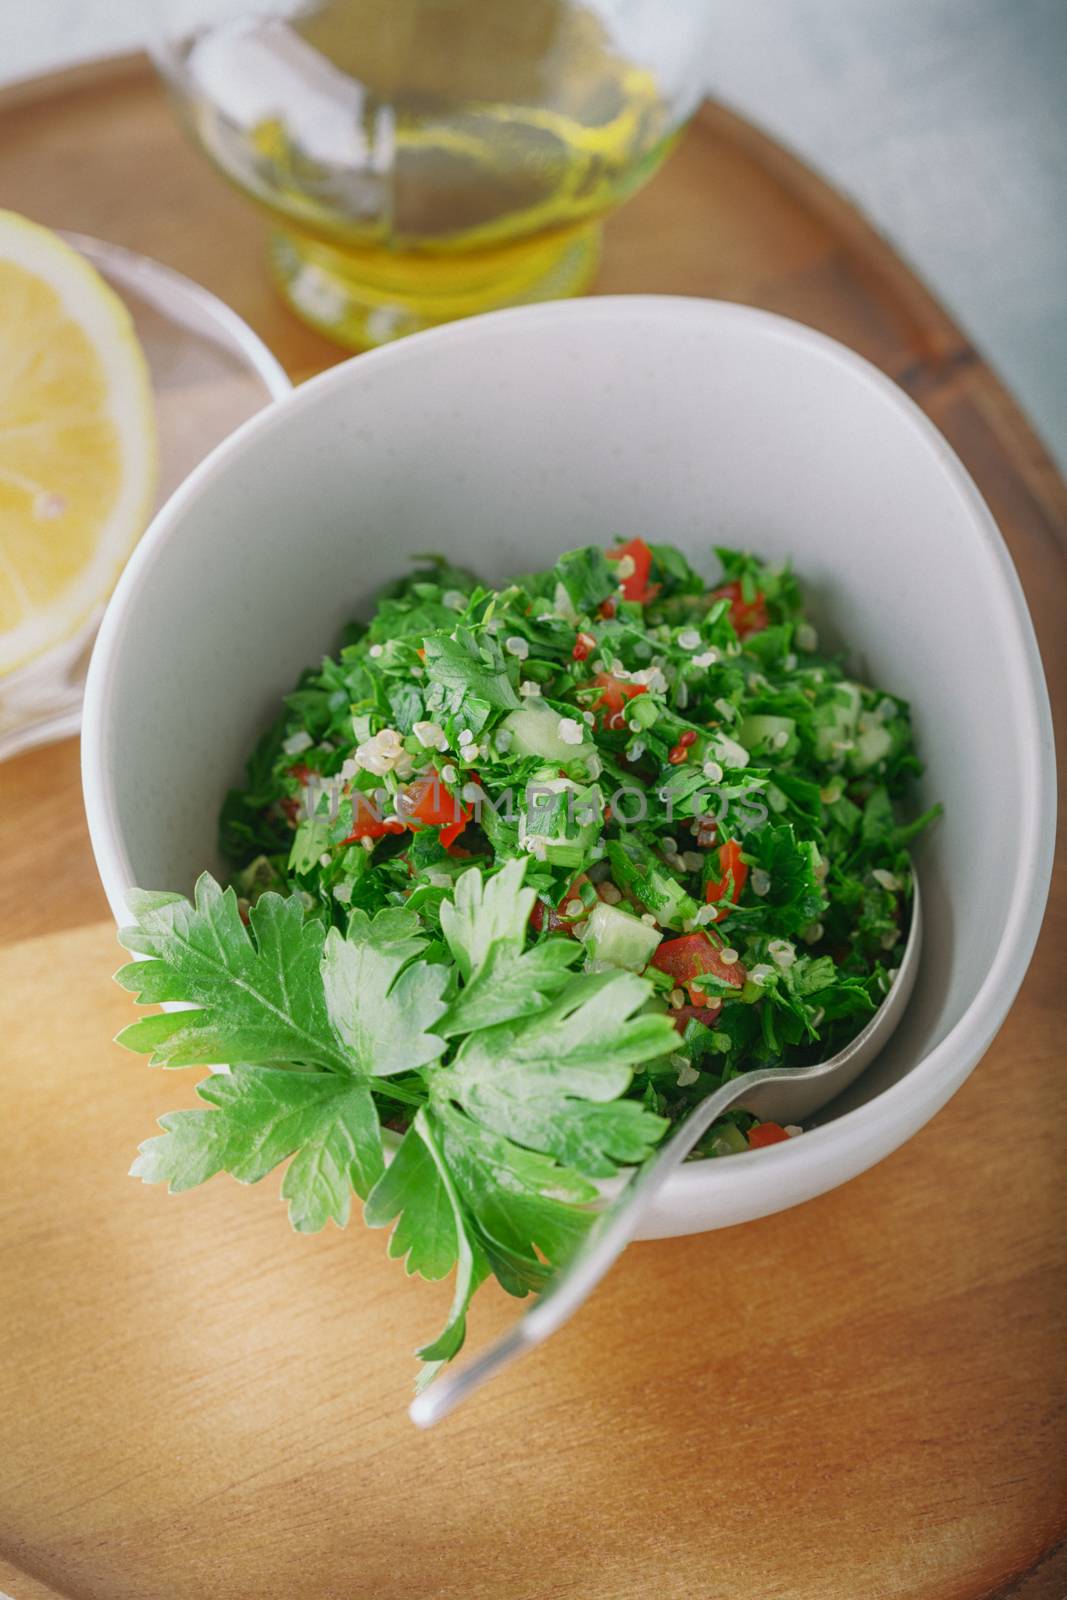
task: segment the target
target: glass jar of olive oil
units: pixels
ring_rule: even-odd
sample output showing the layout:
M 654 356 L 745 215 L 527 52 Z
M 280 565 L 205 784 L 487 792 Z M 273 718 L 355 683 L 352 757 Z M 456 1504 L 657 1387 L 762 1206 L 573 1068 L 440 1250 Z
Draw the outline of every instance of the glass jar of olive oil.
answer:
M 701 95 L 709 0 L 267 0 L 155 0 L 160 25 L 153 53 L 195 138 L 223 174 L 266 209 L 273 221 L 269 263 L 283 294 L 302 317 L 334 340 L 360 349 L 473 312 L 581 293 L 596 271 L 602 218 L 652 176 Z

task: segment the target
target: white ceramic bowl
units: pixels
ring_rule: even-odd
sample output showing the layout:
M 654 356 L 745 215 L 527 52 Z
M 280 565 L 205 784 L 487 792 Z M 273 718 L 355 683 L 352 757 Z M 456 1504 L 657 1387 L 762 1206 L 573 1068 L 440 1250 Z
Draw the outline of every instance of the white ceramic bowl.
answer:
M 1053 845 L 1054 781 L 1051 724 L 1039 657 L 1023 597 L 1004 544 L 967 473 L 925 417 L 887 378 L 836 342 L 773 315 L 711 301 L 632 297 L 542 305 L 457 323 L 359 357 L 308 383 L 245 425 L 198 468 L 158 516 L 127 566 L 100 631 L 87 688 L 83 739 L 85 796 L 97 866 L 117 920 L 129 885 L 189 891 L 200 868 L 216 869 L 215 820 L 225 788 L 240 776 L 247 750 L 300 670 L 333 647 L 339 626 L 418 551 L 440 550 L 497 582 L 584 542 L 614 543 L 638 534 L 678 543 L 709 574 L 715 542 L 795 557 L 825 635 L 841 629 L 877 682 L 912 699 L 918 743 L 928 765 L 922 798 L 943 800 L 948 815 L 918 850 L 927 922 L 922 972 L 906 1021 L 878 1062 L 812 1132 L 781 1146 L 687 1167 L 666 1185 L 644 1236 L 678 1235 L 761 1216 L 826 1191 L 876 1163 L 921 1127 L 967 1078 L 1003 1022 L 1032 954 L 1046 897 Z

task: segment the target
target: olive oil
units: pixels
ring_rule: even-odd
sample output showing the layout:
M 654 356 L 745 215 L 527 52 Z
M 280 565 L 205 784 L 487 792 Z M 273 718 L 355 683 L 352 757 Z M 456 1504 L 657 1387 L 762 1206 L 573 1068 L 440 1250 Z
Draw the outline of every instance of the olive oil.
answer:
M 335 338 L 358 347 L 482 309 L 580 292 L 596 269 L 600 220 L 648 177 L 668 149 L 673 124 L 652 72 L 626 58 L 593 11 L 563 0 L 322 0 L 285 17 L 260 17 L 204 31 L 187 41 L 181 73 L 172 77 L 195 132 L 222 171 L 269 210 L 278 225 L 271 244 L 272 270 L 299 314 Z

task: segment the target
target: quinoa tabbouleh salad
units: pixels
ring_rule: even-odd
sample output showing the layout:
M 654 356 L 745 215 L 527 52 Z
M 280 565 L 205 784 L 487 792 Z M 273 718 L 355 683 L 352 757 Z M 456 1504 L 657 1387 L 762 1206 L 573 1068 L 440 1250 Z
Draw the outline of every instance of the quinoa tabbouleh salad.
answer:
M 536 1290 L 583 1234 L 599 1180 L 644 1159 L 674 1121 L 723 1081 L 756 1067 L 825 1060 L 860 1030 L 887 992 L 907 938 L 911 884 L 908 844 L 938 810 L 904 822 L 897 811 L 919 769 L 904 701 L 848 675 L 840 658 L 822 652 L 791 569 L 721 548 L 722 575 L 710 588 L 676 548 L 635 539 L 611 551 L 583 547 L 497 591 L 437 557 L 380 595 L 372 620 L 346 628 L 339 655 L 304 673 L 222 808 L 221 844 L 234 870 L 229 888 L 202 876 L 194 899 L 137 890 L 123 943 L 141 955 L 117 976 L 142 1002 L 183 1001 L 197 1008 L 142 1018 L 119 1037 L 165 1066 L 231 1063 L 199 1086 L 205 1109 L 172 1113 L 142 1149 L 134 1173 L 182 1190 L 224 1170 L 249 1183 L 289 1160 L 281 1188 L 298 1231 L 347 1221 L 354 1189 L 370 1226 L 394 1224 L 389 1252 L 429 1279 L 457 1270 L 454 1303 L 443 1333 L 420 1351 L 427 1376 L 461 1347 L 470 1294 L 491 1271 L 512 1294 Z M 694 1157 L 717 1158 L 799 1134 L 734 1109 L 710 1128 Z

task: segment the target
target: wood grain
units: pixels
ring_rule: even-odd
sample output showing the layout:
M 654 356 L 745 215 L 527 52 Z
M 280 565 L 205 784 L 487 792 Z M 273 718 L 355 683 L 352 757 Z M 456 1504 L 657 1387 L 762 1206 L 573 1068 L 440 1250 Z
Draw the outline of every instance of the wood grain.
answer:
M 0 955 L 0 991 L 21 997 L 8 1028 L 7 1205 L 0 1268 L 6 1327 L 0 1398 L 4 1554 L 60 1594 L 124 1600 L 242 1597 L 529 1597 L 760 1596 L 807 1600 L 976 1596 L 1037 1558 L 1057 1534 L 1067 1483 L 1056 1453 L 1064 1415 L 1063 1289 L 1067 1204 L 1050 1180 L 1062 1135 L 1041 1108 L 1040 1087 L 1056 1070 L 1062 1012 L 1057 985 L 1039 970 L 984 1067 L 930 1127 L 883 1165 L 838 1193 L 743 1229 L 634 1248 L 575 1325 L 435 1434 L 416 1435 L 404 1417 L 414 1346 L 441 1314 L 444 1288 L 406 1281 L 378 1236 L 357 1228 L 303 1239 L 289 1233 L 273 1179 L 249 1191 L 223 1179 L 178 1200 L 127 1179 L 129 1157 L 162 1108 L 192 1104 L 192 1074 L 153 1072 L 105 1041 L 129 1016 L 128 998 L 105 983 L 116 954 L 113 929 L 101 924 L 12 946 Z M 475 1337 L 487 1338 L 515 1313 L 506 1297 L 488 1290 L 475 1318 Z
M 1067 1345 L 1063 951 L 1067 950 L 1067 885 L 1060 862 L 1042 943 L 1016 1006 L 983 1066 L 929 1128 L 876 1170 L 803 1208 L 723 1233 L 634 1247 L 575 1325 L 434 1434 L 416 1435 L 404 1416 L 414 1345 L 432 1328 L 446 1289 L 408 1282 L 376 1236 L 358 1228 L 307 1239 L 289 1234 L 273 1180 L 249 1191 L 223 1179 L 178 1200 L 127 1180 L 130 1156 L 161 1110 L 192 1103 L 192 1075 L 155 1073 L 106 1042 L 130 1015 L 129 999 L 106 981 L 119 957 L 87 851 L 73 742 L 0 766 L 0 1035 L 7 1082 L 0 1246 L 0 1587 L 19 1600 L 452 1600 L 673 1600 L 1065 1600 Z M 782 151 L 723 111 L 707 107 L 662 175 L 611 223 L 600 290 L 710 294 L 770 306 L 833 333 L 872 358 L 914 394 L 965 458 L 1008 538 L 1034 614 L 1059 715 L 1067 685 L 1067 495 L 1030 429 L 979 355 L 860 217 Z M 136 59 L 0 97 L 0 204 L 144 250 L 201 279 L 246 316 L 298 378 L 338 358 L 274 299 L 261 268 L 262 224 L 181 139 L 153 78 Z M 485 1290 L 472 1336 L 486 1340 L 515 1314 L 514 1302 Z
M 70 738 L 54 745 L 38 747 L 15 760 L 0 763 L 0 837 L 3 841 L 0 876 L 0 944 L 18 941 L 49 931 L 99 920 L 108 915 L 107 903 L 95 869 L 80 792 L 79 741 Z

